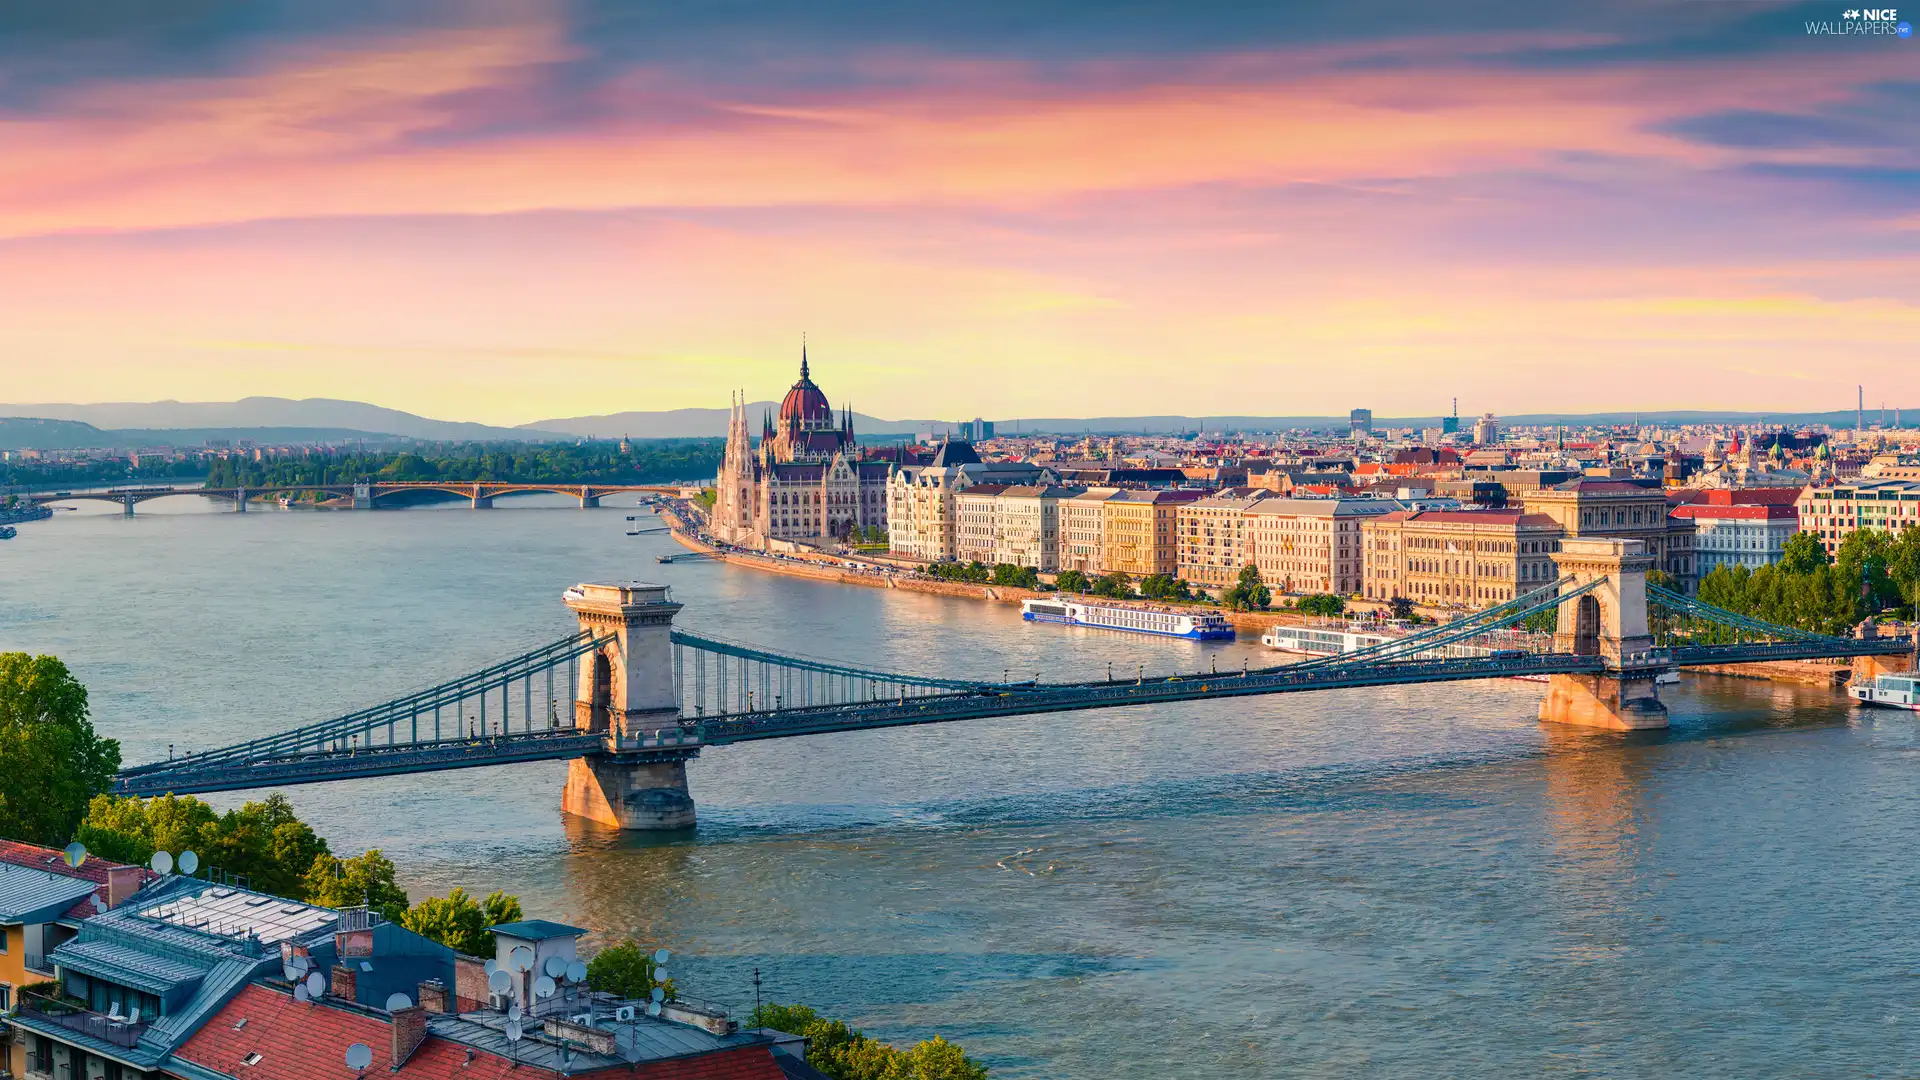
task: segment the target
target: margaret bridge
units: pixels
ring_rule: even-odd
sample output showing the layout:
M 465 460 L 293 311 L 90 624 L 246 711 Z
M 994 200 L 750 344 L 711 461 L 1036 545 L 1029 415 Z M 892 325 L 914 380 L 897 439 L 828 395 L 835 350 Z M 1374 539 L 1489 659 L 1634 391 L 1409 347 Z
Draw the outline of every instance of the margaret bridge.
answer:
M 280 495 L 317 494 L 344 501 L 350 499 L 354 509 L 376 509 L 383 498 L 410 493 L 440 493 L 469 499 L 474 509 L 492 508 L 497 497 L 539 493 L 557 494 L 576 498 L 582 508 L 597 507 L 601 498 L 618 494 L 673 494 L 680 491 L 679 486 L 651 484 L 585 484 L 472 481 L 363 481 L 332 484 L 298 484 L 216 488 L 171 486 L 127 487 L 24 495 L 24 499 L 37 504 L 79 501 L 108 502 L 122 506 L 124 516 L 133 516 L 137 504 L 161 498 L 193 496 L 229 501 L 236 512 L 246 512 L 249 500 Z
M 1760 622 L 1646 583 L 1653 562 L 1636 541 L 1569 539 L 1555 557 L 1562 577 L 1493 608 L 1351 653 L 1267 667 L 1084 681 L 997 682 L 884 671 L 768 650 L 672 628 L 676 604 L 665 586 L 636 583 L 576 585 L 564 597 L 580 622 L 577 632 L 460 678 L 335 718 L 229 746 L 125 769 L 114 782 L 120 794 L 206 793 L 544 760 L 569 760 L 564 810 L 626 829 L 676 829 L 694 824 L 684 764 L 708 748 L 758 740 L 995 717 L 1321 690 L 1527 676 L 1548 677 L 1540 720 L 1616 730 L 1666 727 L 1656 679 L 1674 668 L 1790 659 L 1852 658 L 1872 671 L 1911 667 L 1915 643 L 1905 639 L 1827 636 Z M 1531 649 L 1489 648 L 1490 634 L 1552 612 L 1551 644 Z M 563 716 L 556 681 L 572 704 Z

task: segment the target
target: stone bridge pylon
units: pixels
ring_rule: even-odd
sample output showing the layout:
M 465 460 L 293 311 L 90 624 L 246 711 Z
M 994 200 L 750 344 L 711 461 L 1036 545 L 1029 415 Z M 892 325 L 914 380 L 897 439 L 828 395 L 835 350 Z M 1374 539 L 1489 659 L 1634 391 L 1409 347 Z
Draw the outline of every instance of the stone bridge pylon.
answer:
M 1599 582 L 1592 590 L 1559 607 L 1554 652 L 1601 657 L 1607 669 L 1597 674 L 1554 674 L 1538 714 L 1542 721 L 1615 730 L 1655 729 L 1668 727 L 1667 709 L 1658 698 L 1656 676 L 1669 667 L 1653 657 L 1647 610 L 1646 573 L 1656 562 L 1640 541 L 1568 537 L 1553 557 L 1562 574 L 1572 576 L 1572 589 Z
M 662 732 L 675 742 L 680 739 L 680 703 L 672 666 L 671 621 L 682 605 L 671 600 L 667 586 L 631 582 L 622 584 L 581 584 L 565 592 L 565 603 L 578 616 L 580 628 L 593 634 L 599 646 L 580 660 L 574 706 L 574 724 L 578 729 L 605 736 L 607 751 L 570 760 L 562 808 L 566 812 L 610 826 L 632 830 L 668 830 L 693 827 L 696 811 L 688 789 L 685 763 L 699 754 L 698 744 L 660 747 Z

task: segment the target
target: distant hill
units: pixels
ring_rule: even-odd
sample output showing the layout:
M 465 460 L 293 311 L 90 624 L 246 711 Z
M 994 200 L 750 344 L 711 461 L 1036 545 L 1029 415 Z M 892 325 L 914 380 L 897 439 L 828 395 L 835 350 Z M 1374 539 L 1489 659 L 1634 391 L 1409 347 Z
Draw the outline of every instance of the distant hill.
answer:
M 41 418 L 0 416 L 0 450 L 29 449 L 73 449 L 105 446 L 110 445 L 103 432 L 89 424 L 77 421 Z
M 432 440 L 525 440 L 539 437 L 522 430 L 466 422 L 437 420 L 361 402 L 319 398 L 296 400 L 272 397 L 251 397 L 232 402 L 178 402 L 0 405 L 0 416 L 21 416 L 83 422 L 100 429 L 187 429 L 286 428 L 319 429 L 395 435 Z
M 686 408 L 666 411 L 631 411 L 612 414 L 543 420 L 520 426 L 518 430 L 608 438 L 714 437 L 726 435 L 729 413 L 727 408 Z M 925 421 L 888 421 L 855 412 L 854 419 L 855 435 L 909 434 L 927 428 Z M 747 405 L 750 430 L 758 436 L 763 415 L 768 412 L 778 413 L 780 402 L 764 401 Z

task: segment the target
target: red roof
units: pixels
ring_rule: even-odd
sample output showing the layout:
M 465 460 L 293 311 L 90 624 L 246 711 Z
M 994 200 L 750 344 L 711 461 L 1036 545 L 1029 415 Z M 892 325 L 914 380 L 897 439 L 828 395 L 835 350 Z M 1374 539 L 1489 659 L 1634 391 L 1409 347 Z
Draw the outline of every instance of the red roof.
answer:
M 111 862 L 89 854 L 78 868 L 68 866 L 60 850 L 0 838 L 0 862 L 41 870 L 60 875 L 90 881 L 99 886 L 94 894 L 104 901 L 107 897 L 108 874 L 111 869 L 129 865 Z M 95 913 L 91 898 L 84 898 L 65 913 L 67 918 L 85 918 Z M 139 868 L 141 884 L 157 876 L 144 868 Z
M 1798 516 L 1797 509 L 1791 505 L 1770 504 L 1762 505 L 1719 505 L 1699 503 L 1691 503 L 1671 508 L 1669 516 L 1690 519 L 1715 519 L 1796 520 Z
M 1696 505 L 1731 506 L 1738 505 L 1794 505 L 1803 489 L 1799 487 L 1768 487 L 1745 489 L 1694 489 L 1673 493 L 1685 503 Z
M 834 419 L 832 409 L 824 394 L 810 379 L 804 352 L 800 378 L 791 388 L 783 401 L 779 415 L 780 426 L 785 427 L 789 420 L 831 423 Z
M 400 1077 L 415 1080 L 534 1080 L 562 1075 L 551 1070 L 513 1062 L 489 1052 L 429 1035 L 397 1071 L 391 1069 L 392 1043 L 391 1025 L 384 1017 L 329 1004 L 303 1004 L 270 987 L 251 983 L 174 1053 L 182 1059 L 238 1080 L 342 1080 L 344 1055 L 351 1044 L 362 1043 L 372 1049 L 372 1063 L 364 1074 L 370 1077 Z M 782 1072 L 764 1044 L 620 1068 L 622 1076 L 659 1080 L 782 1080 Z M 244 1059 L 257 1052 L 260 1061 L 250 1065 Z

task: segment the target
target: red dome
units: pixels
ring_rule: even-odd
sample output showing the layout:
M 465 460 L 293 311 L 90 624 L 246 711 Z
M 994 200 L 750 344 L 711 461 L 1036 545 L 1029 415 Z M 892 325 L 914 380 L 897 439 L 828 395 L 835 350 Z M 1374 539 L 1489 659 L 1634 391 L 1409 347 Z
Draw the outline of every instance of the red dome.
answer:
M 797 421 L 803 424 L 823 424 L 830 427 L 834 422 L 833 411 L 825 395 L 810 379 L 804 352 L 800 379 L 792 387 L 782 403 L 779 415 L 779 423 L 783 428 L 791 421 Z

